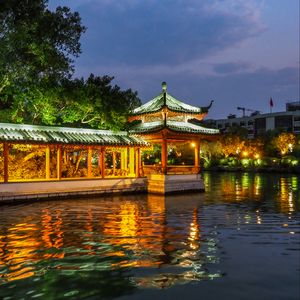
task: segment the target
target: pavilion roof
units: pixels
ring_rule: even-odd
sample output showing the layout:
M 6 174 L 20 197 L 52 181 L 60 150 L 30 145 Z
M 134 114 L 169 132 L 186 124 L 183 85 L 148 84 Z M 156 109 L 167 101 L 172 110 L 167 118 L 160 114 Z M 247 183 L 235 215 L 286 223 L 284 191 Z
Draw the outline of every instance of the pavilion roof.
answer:
M 129 136 L 127 132 L 121 131 L 113 132 L 115 131 L 78 128 L 60 127 L 29 125 L 5 123 L 0 123 L 0 141 L 15 142 L 40 143 L 51 144 L 53 143 L 58 144 L 70 144 L 93 145 L 103 145 L 126 146 L 149 146 L 149 144 L 141 138 L 136 136 Z
M 210 105 L 206 107 L 198 107 L 187 104 L 175 98 L 168 93 L 166 92 L 162 92 L 161 94 L 144 104 L 137 108 L 132 111 L 132 115 L 136 115 L 154 113 L 160 111 L 162 108 L 166 107 L 171 111 L 182 113 L 195 114 L 205 114 L 209 111 Z
M 167 120 L 165 124 L 163 120 L 159 121 L 158 121 L 143 123 L 141 122 L 133 126 L 129 131 L 130 134 L 143 134 L 157 132 L 161 130 L 166 128 L 170 130 L 182 133 L 188 133 L 208 135 L 216 135 L 220 133 L 221 132 L 217 129 L 208 128 L 188 122 L 183 122 Z

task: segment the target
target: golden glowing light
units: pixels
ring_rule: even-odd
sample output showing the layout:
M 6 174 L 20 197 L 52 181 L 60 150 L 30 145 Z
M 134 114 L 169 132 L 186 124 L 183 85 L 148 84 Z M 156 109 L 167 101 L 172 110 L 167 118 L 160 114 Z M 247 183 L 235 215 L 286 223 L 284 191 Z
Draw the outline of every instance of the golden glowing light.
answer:
M 259 154 L 255 154 L 254 157 L 255 159 L 259 159 L 260 157 L 260 155 Z
M 193 148 L 197 145 L 193 142 L 192 141 L 191 145 Z
M 196 209 L 194 209 L 193 214 L 193 219 L 191 223 L 190 224 L 190 233 L 188 239 L 190 242 L 190 248 L 194 250 L 200 249 L 199 248 L 200 246 L 198 240 L 199 242 L 200 231 L 200 227 L 198 221 L 198 210 Z
M 246 157 L 250 154 L 246 151 L 243 151 L 242 155 L 245 157 Z

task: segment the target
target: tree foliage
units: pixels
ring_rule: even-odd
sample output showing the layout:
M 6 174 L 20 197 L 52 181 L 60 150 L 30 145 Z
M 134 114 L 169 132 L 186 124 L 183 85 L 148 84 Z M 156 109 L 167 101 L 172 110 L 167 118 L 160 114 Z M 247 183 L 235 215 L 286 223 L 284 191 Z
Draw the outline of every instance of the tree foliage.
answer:
M 72 79 L 74 58 L 80 54 L 80 36 L 85 31 L 85 27 L 81 25 L 81 20 L 78 12 L 72 12 L 66 7 L 57 7 L 55 11 L 50 11 L 47 6 L 49 0 L 30 0 L 26 1 L 8 0 L 1 0 L 0 11 L 0 122 L 5 122 L 52 125 L 61 125 L 84 126 L 96 128 L 115 129 L 123 128 L 126 122 L 128 112 L 140 104 L 137 93 L 130 90 L 121 90 L 119 86 L 112 84 L 113 77 L 106 76 L 100 77 L 92 74 L 86 79 Z
M 218 141 L 210 142 L 205 140 L 201 142 L 200 150 L 201 148 L 200 155 L 201 159 L 202 159 L 205 161 L 206 165 L 209 165 L 212 160 L 220 157 L 223 155 L 223 151 L 222 145 L 220 141 Z
M 112 85 L 112 81 L 115 77 L 104 76 L 102 77 L 91 74 L 86 80 L 82 78 L 73 80 L 67 80 L 63 82 L 62 91 L 60 98 L 63 104 L 60 113 L 60 122 L 64 124 L 75 125 L 84 125 L 95 128 L 110 129 L 116 130 L 124 128 L 129 112 L 140 104 L 140 100 L 137 96 L 137 92 L 134 92 L 130 89 L 122 91 L 118 85 Z
M 292 133 L 282 132 L 284 133 L 280 133 L 277 137 L 273 139 L 273 143 L 274 145 L 281 154 L 282 155 L 284 155 L 288 153 L 288 152 L 292 152 L 293 149 L 296 144 L 296 136 Z
M 85 31 L 85 27 L 81 25 L 81 19 L 77 12 L 72 13 L 68 7 L 57 7 L 55 11 L 51 11 L 47 8 L 48 0 L 30 0 L 26 1 L 8 0 L 2 0 L 0 7 L 0 120 L 10 122 L 42 123 L 47 124 L 53 123 L 55 119 L 55 95 L 61 80 L 70 77 L 73 71 L 73 59 L 80 54 L 80 34 Z
M 71 74 L 73 70 L 73 57 L 77 57 L 80 53 L 80 34 L 86 30 L 81 24 L 81 19 L 77 12 L 72 13 L 68 7 L 57 7 L 55 11 L 51 11 L 47 8 L 48 0 L 30 0 L 26 1 L 10 0 L 2 0 L 0 7 L 0 92 L 10 86 L 16 86 L 20 87 L 22 92 L 26 92 L 25 88 L 31 86 L 32 84 L 36 85 L 42 81 L 52 82 Z
M 238 136 L 237 136 L 230 134 L 225 134 L 227 135 L 223 135 L 220 140 L 222 147 L 222 151 L 225 157 L 226 157 L 238 154 L 241 152 L 244 147 L 245 143 L 245 140 Z

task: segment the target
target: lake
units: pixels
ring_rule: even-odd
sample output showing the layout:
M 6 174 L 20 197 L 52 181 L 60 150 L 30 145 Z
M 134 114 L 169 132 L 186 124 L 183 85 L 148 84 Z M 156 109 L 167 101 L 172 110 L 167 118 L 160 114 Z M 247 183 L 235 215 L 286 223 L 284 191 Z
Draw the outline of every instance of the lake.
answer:
M 141 194 L 121 196 L 41 202 L 16 205 L 0 205 L 0 299 L 207 299 L 295 299 L 299 300 L 300 258 L 300 177 L 296 175 L 204 172 L 203 176 L 207 192 L 164 196 Z

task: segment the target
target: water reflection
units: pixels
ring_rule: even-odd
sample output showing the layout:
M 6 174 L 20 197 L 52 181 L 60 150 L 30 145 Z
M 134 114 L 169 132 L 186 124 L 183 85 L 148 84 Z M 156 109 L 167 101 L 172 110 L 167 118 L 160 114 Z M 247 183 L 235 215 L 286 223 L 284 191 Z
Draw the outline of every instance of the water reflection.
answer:
M 215 238 L 209 233 L 200 237 L 200 210 L 201 198 L 197 197 L 189 201 L 185 196 L 167 197 L 149 195 L 140 197 L 131 197 L 129 201 L 117 198 L 82 201 L 72 201 L 31 204 L 16 212 L 11 212 L 1 228 L 0 261 L 0 279 L 2 284 L 31 277 L 36 278 L 51 276 L 52 285 L 62 278 L 84 277 L 86 273 L 94 272 L 102 278 L 104 287 L 111 278 L 111 274 L 103 277 L 103 272 L 112 272 L 118 284 L 125 281 L 130 289 L 136 287 L 166 287 L 178 283 L 182 283 L 197 280 L 219 277 L 221 272 L 211 271 L 207 264 L 214 264 L 219 261 L 212 253 L 216 252 L 216 245 Z M 40 293 L 43 287 L 36 283 L 35 284 Z M 31 217 L 27 217 L 30 211 Z
M 261 205 L 265 207 L 274 208 L 274 204 L 279 212 L 290 214 L 297 210 L 299 211 L 300 197 L 300 193 L 298 188 L 300 180 L 300 177 L 296 175 L 282 175 L 276 174 L 271 176 L 251 173 L 222 173 L 220 185 L 216 180 L 214 183 L 214 178 L 215 174 L 206 172 L 204 176 L 206 188 L 210 193 L 206 194 L 208 199 L 211 201 L 211 193 L 218 199 L 222 196 L 223 201 L 227 202 L 236 203 L 246 201 L 256 201 L 257 208 Z M 219 185 L 217 189 L 214 188 L 216 184 Z M 264 201 L 268 198 L 271 201 Z
M 294 235 L 299 233 L 295 217 L 299 209 L 299 178 L 295 176 L 264 176 L 256 174 L 246 174 L 228 173 L 220 175 L 205 172 L 204 179 L 207 189 L 207 193 L 169 196 L 144 195 L 83 200 L 56 201 L 0 208 L 0 273 L 1 297 L 23 298 L 25 292 L 28 298 L 40 297 L 58 299 L 66 297 L 73 298 L 80 297 L 115 297 L 133 292 L 138 288 L 164 288 L 179 284 L 222 277 L 225 271 L 222 267 L 222 245 L 219 238 L 220 230 L 232 229 L 231 239 L 235 239 L 238 233 L 247 227 L 247 232 L 269 232 L 270 228 L 276 228 L 278 234 L 287 233 Z M 284 214 L 282 218 L 270 218 L 270 212 Z

